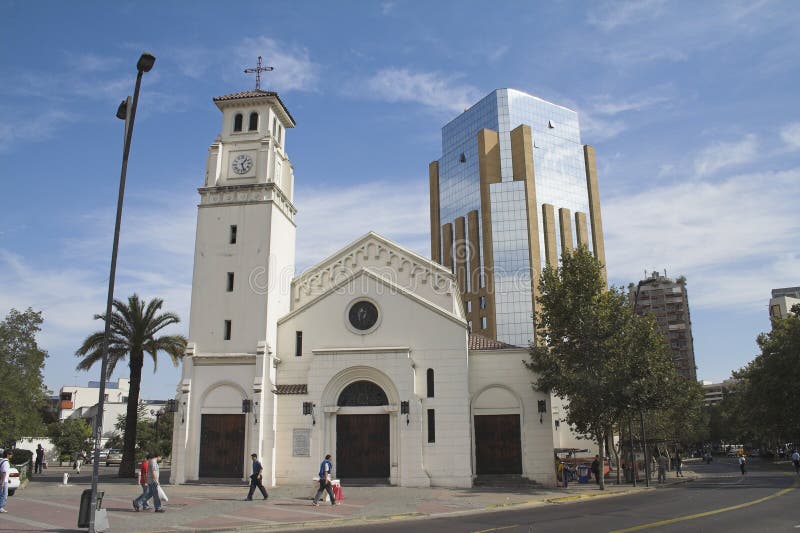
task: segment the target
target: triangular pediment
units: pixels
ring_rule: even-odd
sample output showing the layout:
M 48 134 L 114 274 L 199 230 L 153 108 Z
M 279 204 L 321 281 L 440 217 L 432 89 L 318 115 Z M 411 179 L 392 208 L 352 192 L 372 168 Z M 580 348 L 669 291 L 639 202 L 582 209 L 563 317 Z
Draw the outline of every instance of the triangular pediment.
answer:
M 458 304 L 456 283 L 453 274 L 446 268 L 373 232 L 370 232 L 308 269 L 292 281 L 292 310 L 326 292 L 342 281 L 365 269 L 438 306 L 453 312 Z

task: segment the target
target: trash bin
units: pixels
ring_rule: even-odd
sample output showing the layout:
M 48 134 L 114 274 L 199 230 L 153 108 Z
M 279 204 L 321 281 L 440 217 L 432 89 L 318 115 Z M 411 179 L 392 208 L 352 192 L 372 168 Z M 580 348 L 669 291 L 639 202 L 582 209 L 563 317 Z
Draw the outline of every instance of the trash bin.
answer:
M 85 489 L 81 495 L 77 527 L 80 528 L 88 528 L 90 524 L 91 512 L 91 489 Z M 98 490 L 97 495 L 97 510 L 101 509 L 104 492 Z
M 586 464 L 582 464 L 577 467 L 578 475 L 578 482 L 582 484 L 588 483 L 589 479 L 589 474 L 590 470 L 589 466 L 585 465 Z

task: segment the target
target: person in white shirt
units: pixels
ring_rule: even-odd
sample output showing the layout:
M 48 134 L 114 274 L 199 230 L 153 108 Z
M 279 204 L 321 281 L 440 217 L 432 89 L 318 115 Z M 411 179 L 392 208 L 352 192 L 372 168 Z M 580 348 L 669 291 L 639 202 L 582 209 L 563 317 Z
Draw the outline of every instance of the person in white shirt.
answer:
M 746 459 L 744 455 L 740 455 L 739 460 L 738 460 L 742 476 L 746 473 L 745 464 L 746 466 Z
M 8 450 L 4 451 L 0 460 L 0 513 L 6 513 L 5 505 L 6 505 L 10 480 L 10 460 L 14 455 Z

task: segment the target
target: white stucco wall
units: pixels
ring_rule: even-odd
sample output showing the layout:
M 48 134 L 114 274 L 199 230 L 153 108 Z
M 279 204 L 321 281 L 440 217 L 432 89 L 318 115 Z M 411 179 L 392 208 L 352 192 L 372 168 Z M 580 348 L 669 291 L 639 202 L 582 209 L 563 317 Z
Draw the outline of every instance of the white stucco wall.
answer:
M 523 365 L 523 361 L 528 359 L 527 349 L 514 349 L 471 351 L 469 355 L 469 384 L 473 417 L 477 414 L 520 414 L 521 445 L 522 457 L 522 475 L 545 486 L 555 486 L 555 474 L 553 457 L 553 420 L 550 414 L 550 395 L 533 390 L 531 383 L 535 380 L 535 375 Z M 540 419 L 537 407 L 538 400 L 547 400 L 547 410 Z M 474 454 L 474 428 L 471 440 Z M 470 420 L 470 428 L 474 427 L 474 420 Z
M 323 296 L 280 322 L 278 330 L 278 354 L 281 359 L 277 377 L 279 384 L 308 384 L 308 396 L 283 396 L 279 398 L 278 421 L 278 482 L 305 483 L 316 472 L 320 458 L 326 453 L 335 454 L 335 407 L 339 392 L 349 383 L 363 379 L 374 381 L 383 387 L 390 401 L 392 482 L 403 486 L 471 486 L 471 476 L 468 420 L 466 326 L 463 321 L 439 309 L 427 307 L 417 298 L 398 291 L 372 276 L 362 273 L 340 288 Z M 353 332 L 347 325 L 346 312 L 353 301 L 366 297 L 379 308 L 380 324 L 372 333 L 364 335 Z M 312 428 L 312 456 L 308 458 L 292 457 L 291 436 L 295 427 Z M 427 444 L 425 409 L 436 409 L 436 443 Z M 436 380 L 436 398 L 425 398 L 427 368 L 434 368 Z M 316 403 L 316 425 L 301 412 L 303 400 Z M 295 357 L 295 331 L 303 331 L 303 355 Z M 399 412 L 399 401 L 410 401 L 409 424 Z

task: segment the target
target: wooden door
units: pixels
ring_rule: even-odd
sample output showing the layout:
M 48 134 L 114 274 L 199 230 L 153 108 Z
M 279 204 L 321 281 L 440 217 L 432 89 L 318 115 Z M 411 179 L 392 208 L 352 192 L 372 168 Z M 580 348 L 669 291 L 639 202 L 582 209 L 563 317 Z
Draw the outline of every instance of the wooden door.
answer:
M 199 477 L 215 477 L 242 478 L 243 474 L 245 434 L 245 414 L 203 414 L 201 421 L 199 468 Z
M 522 474 L 521 459 L 521 446 L 520 419 L 519 415 L 482 415 L 474 417 L 475 437 L 476 475 Z
M 334 466 L 336 477 L 341 479 L 368 478 L 377 478 L 388 479 L 390 475 L 390 430 L 388 414 L 370 414 L 366 415 L 337 415 L 337 454 Z

